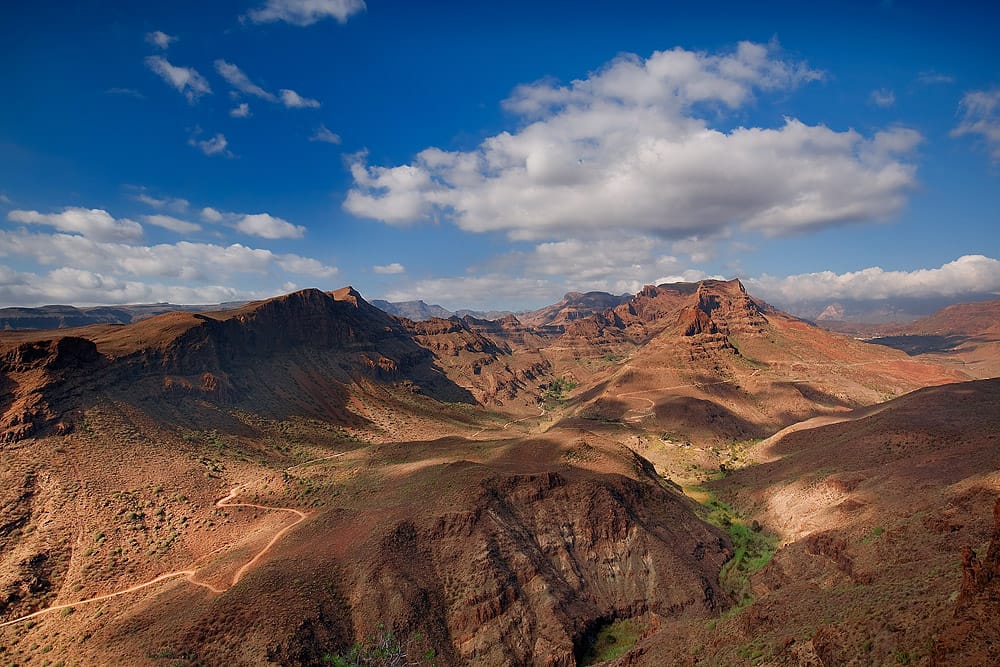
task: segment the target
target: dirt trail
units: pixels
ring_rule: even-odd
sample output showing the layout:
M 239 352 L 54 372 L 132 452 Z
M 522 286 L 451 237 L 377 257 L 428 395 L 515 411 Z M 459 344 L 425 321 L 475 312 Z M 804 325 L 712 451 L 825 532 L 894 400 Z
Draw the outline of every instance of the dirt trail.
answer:
M 295 508 L 266 506 L 252 503 L 240 503 L 230 502 L 248 485 L 244 483 L 232 488 L 227 495 L 215 503 L 215 507 L 245 507 L 292 514 L 297 517 L 294 522 L 280 529 L 272 536 L 271 540 L 234 574 L 229 587 L 219 588 L 196 578 L 197 569 L 178 570 L 162 574 L 148 581 L 112 593 L 104 594 L 69 603 L 51 606 L 24 616 L 0 623 L 0 627 L 9 626 L 29 620 L 50 612 L 98 602 L 139 591 L 173 578 L 183 577 L 192 584 L 206 589 L 215 594 L 221 594 L 237 584 L 249 570 L 259 562 L 286 533 L 306 519 L 308 514 Z M 286 473 L 298 468 L 344 455 L 339 453 L 332 455 L 310 460 L 285 469 Z M 212 555 L 230 545 L 226 544 L 206 555 Z
M 509 426 L 532 419 L 536 419 L 546 415 L 546 412 L 544 408 L 540 408 L 540 413 L 537 415 L 529 416 L 506 422 L 500 428 L 496 429 L 485 427 L 467 437 L 472 439 L 487 431 L 498 431 L 507 430 Z

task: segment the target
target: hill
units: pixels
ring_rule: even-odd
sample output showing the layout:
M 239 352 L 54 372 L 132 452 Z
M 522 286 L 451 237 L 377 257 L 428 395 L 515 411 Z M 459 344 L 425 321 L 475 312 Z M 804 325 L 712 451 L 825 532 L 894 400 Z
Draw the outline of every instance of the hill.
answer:
M 126 324 L 135 322 L 148 317 L 175 311 L 200 312 L 238 307 L 239 303 L 212 305 L 178 305 L 166 303 L 112 306 L 96 306 L 79 308 L 65 305 L 53 305 L 34 308 L 13 307 L 0 309 L 0 330 L 23 329 L 53 329 L 84 326 L 95 324 Z
M 386 315 L 346 288 L 331 293 L 309 290 L 219 313 L 171 313 L 126 326 L 97 325 L 46 338 L 43 332 L 17 332 L 3 336 L 4 443 L 0 555 L 3 651 L 20 661 L 47 653 L 69 662 L 100 663 L 112 659 L 133 664 L 263 663 L 314 664 L 388 622 L 399 634 L 436 650 L 438 664 L 540 660 L 571 665 L 593 631 L 612 619 L 707 618 L 730 603 L 715 581 L 732 548 L 724 534 L 697 518 L 696 506 L 631 450 L 577 429 L 528 436 L 517 421 L 474 408 L 473 394 L 448 378 L 460 365 L 438 365 L 442 357 L 503 359 L 512 353 L 458 321 L 407 322 Z M 470 387 L 501 374 L 482 369 L 469 374 Z
M 929 316 L 906 324 L 870 325 L 849 324 L 841 322 L 823 323 L 825 327 L 863 338 L 872 343 L 899 349 L 910 355 L 931 361 L 955 366 L 973 377 L 986 378 L 1000 376 L 1000 300 L 950 305 Z
M 597 291 L 592 291 L 587 293 L 573 292 L 567 293 L 560 302 L 537 310 L 521 314 L 518 319 L 527 325 L 536 327 L 555 326 L 564 326 L 575 320 L 592 316 L 613 308 L 629 300 L 632 295 L 624 294 L 619 296 Z
M 876 504 L 850 527 L 806 493 L 805 524 L 782 512 L 783 487 L 796 475 L 832 475 L 852 461 L 903 497 L 904 483 L 883 477 L 873 456 L 888 446 L 871 440 L 861 449 L 820 429 L 806 439 L 813 452 L 796 460 L 781 444 L 759 439 L 807 418 L 856 424 L 879 417 L 871 436 L 909 443 L 908 410 L 927 414 L 916 426 L 958 448 L 939 459 L 959 478 L 988 489 L 996 467 L 983 443 L 994 425 L 966 426 L 971 414 L 996 397 L 993 385 L 955 385 L 908 395 L 912 389 L 965 378 L 959 371 L 824 331 L 751 297 L 737 280 L 651 286 L 610 308 L 559 324 L 532 327 L 516 317 L 410 320 L 381 312 L 349 287 L 331 292 L 307 290 L 218 312 L 164 314 L 131 324 L 0 333 L 0 650 L 11 662 L 162 664 L 322 664 L 356 643 L 390 645 L 415 662 L 432 650 L 436 664 L 590 664 L 614 637 L 629 664 L 687 663 L 701 655 L 736 656 L 753 637 L 729 629 L 757 606 L 765 574 L 803 597 L 787 603 L 791 620 L 811 600 L 829 604 L 794 554 L 837 551 L 799 526 L 855 531 L 895 528 L 904 510 Z M 774 566 L 793 568 L 787 582 L 764 565 L 777 533 L 800 546 L 779 551 Z M 724 510 L 698 484 L 756 462 L 709 487 L 735 507 Z M 918 497 L 927 509 L 960 491 L 929 488 Z M 819 640 L 798 626 L 774 622 L 802 645 Z M 762 625 L 761 636 L 777 647 L 779 630 Z M 938 460 L 926 446 L 909 452 L 920 461 Z M 737 511 L 754 513 L 760 533 Z M 705 633 L 706 623 L 728 629 L 724 634 Z M 965 411 L 946 412 L 961 395 Z M 935 396 L 939 409 L 919 402 Z
M 994 527 L 993 508 L 1000 495 L 1000 414 L 994 408 L 1000 400 L 1000 379 L 923 389 L 875 408 L 852 412 L 840 422 L 795 431 L 761 444 L 752 454 L 759 462 L 706 485 L 724 501 L 748 509 L 748 516 L 776 529 L 782 544 L 769 564 L 751 578 L 752 601 L 717 626 L 711 636 L 695 631 L 716 663 L 741 664 L 741 645 L 767 662 L 818 660 L 820 664 L 927 664 L 936 652 L 942 664 L 989 664 L 998 657 L 995 650 L 1000 634 L 995 624 L 980 625 L 971 632 L 955 618 L 956 597 L 962 597 L 958 619 L 973 618 L 988 601 L 989 583 L 963 582 L 963 550 L 970 546 L 984 556 Z M 978 657 L 979 662 L 942 659 L 955 653 Z M 946 651 L 935 638 L 952 636 Z M 955 636 L 967 636 L 971 642 L 955 644 Z
M 452 316 L 452 313 L 438 305 L 429 305 L 421 300 L 398 302 L 391 302 L 383 300 L 373 300 L 371 304 L 387 313 L 410 319 L 410 320 L 419 321 L 435 318 L 447 318 Z

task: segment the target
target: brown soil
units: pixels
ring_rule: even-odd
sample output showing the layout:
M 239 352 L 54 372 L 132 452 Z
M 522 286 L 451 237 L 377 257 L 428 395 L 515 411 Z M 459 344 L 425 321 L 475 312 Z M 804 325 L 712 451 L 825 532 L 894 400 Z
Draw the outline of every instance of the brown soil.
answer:
M 433 647 L 438 664 L 575 664 L 596 629 L 613 620 L 640 619 L 646 635 L 620 664 L 755 663 L 766 652 L 774 661 L 892 658 L 898 650 L 923 661 L 931 651 L 902 638 L 916 632 L 945 637 L 961 578 L 960 545 L 982 550 L 989 526 L 983 507 L 998 487 L 996 383 L 951 385 L 908 395 L 913 389 L 965 379 L 961 371 L 825 332 L 752 299 L 737 281 L 648 287 L 632 299 L 596 314 L 562 310 L 566 323 L 531 327 L 510 316 L 494 323 L 465 317 L 414 323 L 379 312 L 349 288 L 327 293 L 309 290 L 227 311 L 164 314 L 130 325 L 0 335 L 0 624 L 0 659 L 21 664 L 315 664 L 386 626 L 407 646 L 411 658 Z M 735 549 L 727 535 L 702 521 L 706 511 L 679 489 L 757 462 L 713 484 L 714 491 L 782 536 L 784 545 L 770 565 L 753 577 L 754 603 L 735 609 L 718 576 Z M 810 417 L 819 419 L 782 436 L 760 440 Z M 972 619 L 982 612 L 971 591 L 965 608 Z M 889 629 L 872 629 L 871 616 L 891 619 Z

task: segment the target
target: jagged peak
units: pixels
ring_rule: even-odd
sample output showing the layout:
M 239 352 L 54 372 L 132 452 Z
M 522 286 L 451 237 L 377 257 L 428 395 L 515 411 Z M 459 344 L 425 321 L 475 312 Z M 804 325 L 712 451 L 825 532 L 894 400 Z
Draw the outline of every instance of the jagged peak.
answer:
M 359 302 L 364 302 L 364 300 L 360 293 L 355 290 L 352 286 L 349 285 L 333 291 L 329 293 L 335 301 L 344 301 L 352 303 L 356 306 L 359 306 Z

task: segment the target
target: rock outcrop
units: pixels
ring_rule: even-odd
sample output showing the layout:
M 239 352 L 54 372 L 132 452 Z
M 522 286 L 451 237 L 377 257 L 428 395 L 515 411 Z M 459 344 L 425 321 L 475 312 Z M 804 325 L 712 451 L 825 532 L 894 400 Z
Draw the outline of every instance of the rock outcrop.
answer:
M 932 666 L 956 666 L 967 667 L 1000 664 L 1000 560 L 1000 498 L 997 498 L 993 513 L 993 535 L 985 554 L 979 555 L 968 545 L 962 551 L 963 579 L 959 595 L 955 605 L 954 620 L 942 633 L 935 643 L 931 661 Z

